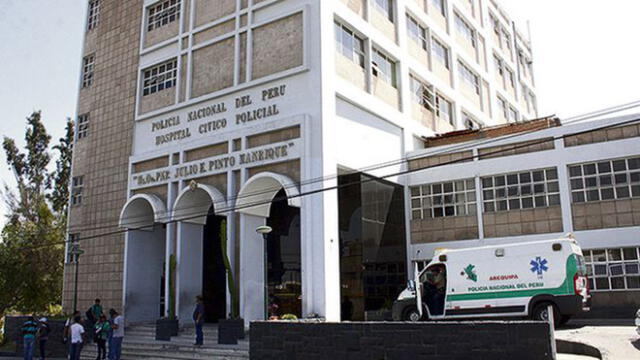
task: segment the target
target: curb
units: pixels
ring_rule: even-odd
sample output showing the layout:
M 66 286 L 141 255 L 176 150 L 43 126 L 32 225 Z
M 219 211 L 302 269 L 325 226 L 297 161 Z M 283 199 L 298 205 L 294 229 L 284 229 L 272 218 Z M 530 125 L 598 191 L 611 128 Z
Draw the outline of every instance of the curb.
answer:
M 587 356 L 603 360 L 607 360 L 607 357 L 603 357 L 602 353 L 596 347 L 583 343 L 565 340 L 556 339 L 556 345 L 558 353 L 570 354 Z

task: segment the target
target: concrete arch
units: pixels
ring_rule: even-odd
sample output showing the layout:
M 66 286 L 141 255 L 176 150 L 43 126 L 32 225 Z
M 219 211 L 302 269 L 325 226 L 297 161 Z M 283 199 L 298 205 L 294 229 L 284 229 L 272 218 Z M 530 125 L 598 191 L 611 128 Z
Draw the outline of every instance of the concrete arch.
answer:
M 119 222 L 120 227 L 128 229 L 135 229 L 151 227 L 156 223 L 164 223 L 167 219 L 167 211 L 165 203 L 158 196 L 150 194 L 136 194 L 129 199 L 121 211 Z
M 212 204 L 216 215 L 225 215 L 228 211 L 226 198 L 219 190 L 212 186 L 204 184 L 191 183 L 193 184 L 186 187 L 180 192 L 175 201 L 173 209 L 172 219 L 175 221 L 181 221 L 189 223 L 202 225 L 206 224 L 207 214 Z
M 269 217 L 272 201 L 276 194 L 283 188 L 287 194 L 289 206 L 296 207 L 301 207 L 300 190 L 293 180 L 286 176 L 271 172 L 262 172 L 251 177 L 243 186 L 239 192 L 235 207 L 237 211 L 244 214 L 262 217 Z

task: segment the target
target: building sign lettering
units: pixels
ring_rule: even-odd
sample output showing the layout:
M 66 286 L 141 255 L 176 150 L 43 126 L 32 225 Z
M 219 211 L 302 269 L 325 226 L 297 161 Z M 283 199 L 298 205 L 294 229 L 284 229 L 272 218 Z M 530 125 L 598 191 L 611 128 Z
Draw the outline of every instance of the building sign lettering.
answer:
M 152 186 L 172 181 L 182 180 L 194 177 L 206 176 L 225 171 L 232 170 L 241 166 L 254 165 L 258 165 L 286 160 L 300 157 L 298 153 L 300 138 L 286 142 L 267 145 L 262 147 L 249 150 L 240 151 L 229 154 L 220 155 L 213 157 L 184 164 L 170 166 L 165 168 L 153 170 L 146 172 L 132 175 L 132 188 L 136 188 Z
M 161 119 L 151 121 L 150 126 L 136 135 L 138 144 L 144 142 L 150 132 L 155 134 L 153 143 L 148 145 L 161 146 L 194 137 L 235 130 L 238 126 L 245 126 L 254 122 L 276 116 L 281 113 L 280 104 L 273 102 L 285 96 L 288 85 L 280 85 L 252 92 L 253 94 L 246 94 L 224 101 L 217 100 L 216 102 L 183 109 Z M 254 102 L 254 97 L 260 100 Z

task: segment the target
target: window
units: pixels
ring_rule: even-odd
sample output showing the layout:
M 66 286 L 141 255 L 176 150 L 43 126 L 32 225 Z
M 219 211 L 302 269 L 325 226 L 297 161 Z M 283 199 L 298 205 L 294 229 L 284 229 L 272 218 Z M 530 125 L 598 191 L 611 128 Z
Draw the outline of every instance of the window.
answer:
M 611 160 L 573 165 L 569 166 L 570 185 L 571 189 L 573 203 L 577 203 L 610 200 L 617 199 L 640 198 L 640 157 L 632 158 Z
M 476 120 L 465 112 L 463 110 L 462 115 L 464 127 L 468 130 L 474 130 L 482 128 L 481 124 Z
M 372 69 L 373 75 L 395 87 L 396 85 L 396 63 L 384 54 L 374 49 L 372 56 Z
M 475 73 L 462 63 L 463 62 L 458 61 L 459 76 L 462 81 L 466 83 L 475 90 L 476 94 L 480 95 L 480 88 L 479 77 Z
M 560 205 L 559 185 L 557 171 L 554 167 L 547 169 L 535 170 L 484 177 L 481 180 L 482 183 L 484 212 L 488 212 L 535 208 Z
M 93 81 L 93 77 L 95 58 L 94 54 L 83 57 L 82 80 L 82 88 L 85 88 L 91 86 Z
M 72 178 L 71 197 L 71 205 L 80 205 L 82 202 L 82 196 L 84 184 L 84 176 L 77 176 Z
M 508 120 L 509 116 L 508 111 L 509 106 L 508 108 L 507 102 L 500 97 L 497 97 L 498 107 L 505 120 Z
M 453 109 L 451 102 L 439 95 L 436 95 L 436 116 L 441 119 L 447 122 L 454 126 Z
M 434 55 L 435 58 L 445 66 L 445 68 L 449 69 L 449 51 L 447 47 L 446 47 L 436 39 L 432 38 L 432 51 Z
M 175 21 L 179 18 L 180 14 L 180 0 L 167 0 L 159 2 L 157 5 L 153 5 L 148 8 L 148 14 L 147 31 L 151 31 L 158 28 L 169 24 Z
M 510 122 L 517 122 L 518 120 L 518 113 L 516 109 L 510 106 L 509 106 L 507 114 L 508 114 L 507 120 Z
M 503 68 L 503 62 L 498 56 L 494 54 L 493 58 L 494 62 L 494 66 L 497 74 L 502 77 L 504 75 Z
M 84 138 L 88 136 L 89 120 L 89 114 L 83 114 L 78 116 L 77 123 L 77 138 L 78 140 Z
M 506 76 L 505 81 L 506 79 L 506 84 L 515 89 L 515 80 L 514 73 L 509 69 L 505 67 L 504 69 Z
M 343 55 L 357 64 L 364 69 L 365 54 L 364 45 L 364 41 L 356 35 L 348 28 L 338 23 L 335 23 L 336 49 Z
M 457 31 L 460 35 L 464 38 L 475 48 L 476 44 L 475 43 L 475 39 L 474 32 L 473 28 L 462 19 L 459 15 L 455 14 L 455 23 Z
M 537 114 L 537 103 L 536 98 L 533 92 L 529 91 L 529 97 L 533 111 Z
M 474 179 L 466 179 L 457 181 L 416 186 L 410 188 L 411 196 L 412 219 L 424 219 L 442 217 L 459 216 L 463 216 L 476 214 L 476 204 L 475 183 Z
M 503 44 L 500 46 L 504 49 L 510 54 L 511 54 L 511 37 L 507 30 L 503 29 L 502 32 L 502 40 Z
M 100 15 L 100 10 L 101 0 L 90 0 L 88 6 L 87 31 L 91 30 L 97 27 L 99 23 Z
M 147 69 L 143 70 L 143 97 L 172 87 L 176 85 L 177 71 L 177 60 L 173 59 Z
M 75 247 L 79 245 L 79 234 L 68 234 L 67 246 L 66 257 L 66 263 L 71 263 L 76 261 L 75 257 L 71 254 L 71 252 L 74 248 Z
M 615 248 L 603 249 L 583 250 L 583 252 L 589 284 L 590 291 L 621 290 L 640 289 L 640 256 L 638 247 L 628 247 L 626 248 Z
M 433 112 L 434 106 L 434 96 L 433 89 L 429 86 L 411 76 L 410 79 L 410 83 L 412 92 L 412 96 L 415 101 L 423 107 L 428 110 Z
M 446 17 L 446 13 L 445 0 L 430 0 L 433 6 L 441 15 Z
M 408 15 L 407 20 L 408 35 L 411 39 L 421 46 L 420 47 L 426 51 L 428 50 L 427 41 L 427 32 L 426 28 L 420 25 L 416 20 L 409 16 Z
M 393 22 L 393 0 L 374 0 L 373 2 L 375 8 L 387 17 L 389 21 Z

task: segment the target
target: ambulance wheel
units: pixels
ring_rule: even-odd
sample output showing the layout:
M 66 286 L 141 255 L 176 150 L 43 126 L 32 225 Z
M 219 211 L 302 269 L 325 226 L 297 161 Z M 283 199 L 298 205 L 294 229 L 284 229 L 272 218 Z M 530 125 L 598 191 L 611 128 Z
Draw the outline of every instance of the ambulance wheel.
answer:
M 403 320 L 406 321 L 413 322 L 417 322 L 421 320 L 421 316 L 419 312 L 418 311 L 417 307 L 413 306 L 409 306 L 411 307 L 406 308 L 403 314 Z
M 554 326 L 557 327 L 561 322 L 561 316 L 557 308 L 554 304 L 547 302 L 543 302 L 536 305 L 533 310 L 531 316 L 532 320 L 544 321 L 548 321 L 549 317 L 548 312 L 548 307 L 550 304 L 553 308 L 554 322 Z

